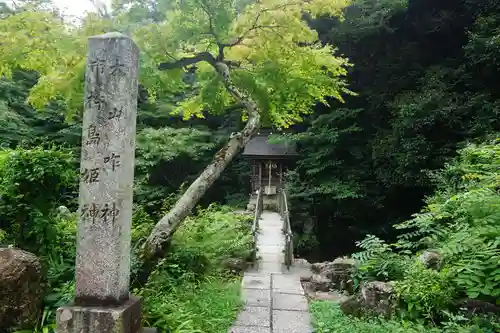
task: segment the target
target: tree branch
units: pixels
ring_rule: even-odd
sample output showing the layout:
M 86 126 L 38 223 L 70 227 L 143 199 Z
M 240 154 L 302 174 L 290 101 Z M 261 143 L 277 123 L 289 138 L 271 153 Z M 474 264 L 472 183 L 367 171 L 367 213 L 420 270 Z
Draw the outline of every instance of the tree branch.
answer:
M 241 35 L 242 36 L 237 37 L 235 41 L 231 43 L 221 44 L 225 47 L 230 47 L 238 45 L 247 37 L 249 33 L 260 28 L 260 29 L 265 28 L 277 28 L 282 26 L 262 25 L 258 25 L 258 22 L 261 16 L 261 14 L 278 10 L 286 8 L 288 6 L 292 6 L 300 4 L 297 2 L 290 2 L 292 3 L 288 3 L 276 6 L 271 8 L 267 8 L 263 9 L 258 12 L 254 21 L 251 27 Z
M 257 131 L 260 126 L 260 114 L 258 105 L 251 95 L 234 84 L 232 80 L 229 66 L 224 61 L 217 61 L 209 52 L 202 52 L 193 57 L 181 59 L 172 63 L 161 63 L 158 69 L 165 69 L 178 68 L 204 61 L 208 62 L 220 76 L 228 92 L 237 102 L 236 107 L 242 107 L 246 109 L 248 117 L 247 123 L 241 131 L 230 137 L 226 145 L 216 153 L 213 160 L 183 194 L 172 208 L 155 226 L 153 230 L 143 245 L 142 262 L 137 278 L 138 284 L 144 284 L 160 259 L 168 249 L 173 234 L 192 210 L 211 185 L 217 180 L 222 172 Z
M 213 36 L 218 47 L 218 53 L 215 59 L 216 61 L 220 61 L 224 60 L 224 49 L 227 47 L 232 47 L 238 45 L 253 31 L 260 29 L 264 29 L 268 28 L 270 29 L 279 28 L 283 26 L 277 25 L 259 25 L 258 22 L 260 18 L 263 13 L 270 12 L 291 6 L 299 4 L 295 2 L 290 3 L 274 6 L 276 7 L 261 9 L 257 14 L 253 23 L 251 27 L 240 36 L 236 38 L 236 40 L 230 43 L 222 43 L 219 37 L 215 31 L 214 23 L 214 19 L 209 7 L 204 0 L 199 0 L 198 2 L 200 6 L 207 16 L 209 23 L 209 32 L 206 34 Z
M 216 64 L 216 60 L 211 53 L 207 52 L 202 52 L 192 57 L 184 57 L 180 59 L 173 62 L 163 62 L 158 65 L 158 70 L 166 70 L 180 68 L 195 64 L 201 62 L 205 61 L 213 66 Z
M 219 39 L 215 31 L 214 25 L 213 22 L 213 16 L 209 9 L 207 4 L 202 0 L 200 0 L 197 2 L 201 5 L 200 6 L 205 13 L 208 17 L 209 23 L 209 34 L 213 36 L 218 44 L 219 44 Z
M 249 29 L 236 39 L 237 40 L 231 43 L 225 44 L 224 43 L 224 47 L 230 47 L 235 46 L 242 42 L 251 31 L 256 29 L 257 24 L 259 19 L 262 12 L 261 10 L 257 15 L 252 25 Z
M 197 2 L 201 5 L 200 6 L 205 13 L 208 17 L 209 23 L 209 35 L 213 36 L 218 47 L 218 54 L 216 58 L 219 62 L 220 61 L 224 59 L 224 50 L 225 46 L 224 45 L 220 40 L 220 39 L 215 30 L 214 23 L 214 19 L 209 7 L 205 2 L 204 0 L 200 0 Z

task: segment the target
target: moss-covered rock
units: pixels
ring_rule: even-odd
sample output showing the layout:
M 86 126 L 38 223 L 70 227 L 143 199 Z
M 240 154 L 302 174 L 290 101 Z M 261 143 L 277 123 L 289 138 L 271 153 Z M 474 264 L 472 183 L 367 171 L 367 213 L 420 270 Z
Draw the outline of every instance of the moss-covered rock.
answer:
M 340 303 L 341 310 L 346 314 L 358 317 L 365 315 L 369 315 L 382 316 L 389 319 L 395 312 L 397 304 L 397 299 L 393 285 L 390 283 L 375 281 L 366 283 L 362 286 L 360 292 L 344 301 Z
M 0 248 L 0 332 L 7 332 L 11 329 L 18 329 L 29 328 L 35 325 L 41 314 L 43 308 L 44 288 L 45 290 L 44 276 L 39 259 L 34 255 L 28 252 L 22 250 L 10 248 Z

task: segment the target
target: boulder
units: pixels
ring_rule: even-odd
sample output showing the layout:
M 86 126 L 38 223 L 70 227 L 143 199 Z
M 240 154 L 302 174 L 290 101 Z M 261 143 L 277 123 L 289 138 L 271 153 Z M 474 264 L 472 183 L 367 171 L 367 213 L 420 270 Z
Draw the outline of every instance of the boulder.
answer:
M 319 274 L 313 274 L 310 280 L 311 288 L 314 291 L 329 291 L 331 288 L 331 280 L 324 276 Z
M 344 314 L 356 317 L 362 317 L 365 313 L 362 301 L 359 296 L 360 295 L 354 295 L 356 296 L 351 296 L 346 299 L 342 300 L 340 303 L 340 308 L 341 310 Z
M 397 305 L 397 300 L 393 286 L 391 283 L 376 281 L 366 283 L 362 286 L 360 292 L 344 301 L 340 305 L 341 310 L 346 314 L 355 316 L 370 315 L 382 316 L 389 319 L 394 313 Z
M 431 269 L 440 270 L 442 265 L 442 261 L 441 256 L 438 252 L 429 250 L 427 250 L 422 253 L 419 257 L 419 259 L 425 267 Z
M 353 293 L 354 291 L 353 275 L 356 269 L 356 263 L 354 259 L 342 258 L 338 258 L 332 262 L 331 269 L 322 273 L 326 276 L 331 279 L 334 290 L 335 289 L 343 291 L 347 291 L 349 293 Z
M 309 282 L 311 281 L 314 274 L 312 272 L 304 271 L 300 273 L 300 281 L 303 282 Z
M 306 296 L 310 298 L 314 298 L 315 292 L 313 289 L 310 281 L 301 281 L 301 284 L 305 293 Z
M 386 316 L 390 316 L 394 312 L 396 305 L 397 300 L 394 288 L 392 284 L 387 282 L 374 281 L 364 284 L 361 288 L 360 295 L 361 293 L 362 297 L 365 307 L 369 309 L 376 314 Z
M 332 267 L 330 267 L 332 263 L 327 261 L 326 262 L 314 263 L 311 265 L 311 269 L 314 273 L 319 274 L 328 269 Z
M 0 248 L 0 332 L 7 332 L 12 329 L 21 329 L 33 327 L 39 319 L 43 309 L 43 302 L 45 287 L 45 281 L 40 261 L 36 256 L 30 253 L 19 249 L 11 248 Z
M 500 315 L 500 306 L 487 302 L 481 300 L 475 299 L 466 298 L 454 303 L 459 306 L 458 307 L 461 313 L 463 313 L 466 317 L 471 318 L 480 314 L 493 314 L 497 316 Z
M 232 272 L 239 273 L 243 271 L 245 271 L 248 266 L 248 264 L 246 260 L 238 258 L 229 258 L 223 261 L 223 267 L 232 271 Z
M 303 281 L 307 282 L 311 281 L 313 274 L 311 270 L 310 271 L 311 265 L 306 259 L 299 258 L 295 258 L 294 261 L 292 268 L 294 272 L 300 276 L 300 280 Z
M 302 286 L 306 295 L 307 298 L 313 300 L 317 300 L 328 301 L 336 303 L 339 303 L 345 300 L 348 296 L 342 294 L 342 293 L 335 291 L 314 291 L 313 286 L 312 288 L 311 282 L 302 282 Z
M 335 303 L 340 303 L 346 300 L 349 297 L 335 291 L 325 292 L 317 291 L 319 292 L 315 292 L 314 299 L 318 300 L 334 302 Z
M 301 258 L 298 258 L 294 259 L 294 264 L 292 265 L 299 267 L 307 269 L 310 269 L 312 265 L 305 259 Z
M 344 258 L 338 258 L 331 262 L 327 262 L 315 263 L 311 265 L 311 270 L 318 275 L 320 275 L 326 278 L 330 281 L 330 288 L 351 293 L 354 291 L 354 287 L 352 279 L 353 274 L 356 269 L 356 262 L 354 259 Z

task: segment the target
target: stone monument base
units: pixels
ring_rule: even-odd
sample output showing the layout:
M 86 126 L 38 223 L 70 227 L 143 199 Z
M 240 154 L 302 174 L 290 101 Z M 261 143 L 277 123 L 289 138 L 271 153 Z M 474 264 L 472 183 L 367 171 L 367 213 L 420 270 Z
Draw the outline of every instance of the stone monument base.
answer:
M 133 296 L 122 305 L 114 306 L 85 306 L 69 305 L 61 307 L 57 310 L 57 322 L 56 333 L 62 333 L 142 333 L 141 312 L 141 299 Z

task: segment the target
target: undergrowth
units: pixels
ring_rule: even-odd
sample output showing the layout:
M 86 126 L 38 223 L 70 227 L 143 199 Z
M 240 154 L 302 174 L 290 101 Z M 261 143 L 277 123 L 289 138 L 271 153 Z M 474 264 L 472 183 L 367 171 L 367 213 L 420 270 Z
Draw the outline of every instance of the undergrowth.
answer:
M 224 268 L 223 262 L 229 258 L 246 259 L 251 251 L 250 221 L 246 216 L 232 213 L 232 207 L 212 205 L 186 220 L 173 237 L 171 250 L 152 273 L 146 285 L 133 291 L 135 295 L 143 297 L 143 326 L 159 328 L 161 332 L 176 333 L 217 333 L 227 331 L 236 317 L 242 306 L 240 292 L 240 277 L 231 273 Z M 74 294 L 74 263 L 62 259 L 53 261 L 49 255 L 47 261 L 50 290 L 45 300 L 46 309 L 38 327 L 32 330 L 19 331 L 15 333 L 54 333 L 55 308 L 71 301 Z M 140 242 L 149 229 L 152 220 L 148 219 L 141 207 L 136 207 L 134 218 L 133 238 L 135 242 Z
M 417 321 L 417 322 L 404 319 L 398 319 L 388 320 L 380 318 L 356 318 L 343 314 L 338 304 L 334 304 L 329 301 L 315 301 L 310 304 L 310 309 L 315 333 L 425 333 L 498 333 L 498 327 L 484 319 L 477 317 L 471 320 L 464 317 L 448 314 L 447 321 L 444 322 L 440 328 L 429 326 Z
M 404 333 L 439 333 L 439 330 L 429 329 L 420 324 L 409 322 L 411 321 L 389 321 L 376 318 L 360 319 L 344 315 L 337 304 L 333 304 L 328 301 L 315 301 L 310 304 L 310 310 L 313 320 L 313 326 L 317 333 Z
M 224 264 L 229 258 L 246 259 L 250 257 L 252 247 L 251 224 L 250 218 L 233 213 L 233 207 L 212 205 L 205 209 L 200 209 L 185 221 L 173 237 L 170 251 L 153 272 L 147 284 L 132 292 L 143 297 L 143 309 L 144 325 L 159 328 L 162 332 L 177 333 L 217 333 L 227 331 L 240 308 L 239 277 L 228 272 Z M 60 149 L 20 149 L 0 151 L 0 246 L 13 246 L 31 251 L 39 257 L 46 272 L 47 284 L 43 314 L 35 328 L 21 331 L 25 333 L 54 333 L 55 311 L 58 307 L 71 302 L 75 292 L 75 248 L 77 224 L 76 201 L 76 185 L 77 177 L 74 166 L 75 159 L 71 152 Z M 140 264 L 137 259 L 141 246 L 156 222 L 156 217 L 148 214 L 146 206 L 136 202 L 134 206 L 132 229 L 132 274 Z M 176 199 L 173 194 L 164 201 L 163 208 L 158 214 L 164 214 Z
M 162 278 L 157 278 L 138 294 L 145 296 L 143 309 L 145 326 L 161 328 L 173 333 L 213 333 L 226 332 L 234 320 L 241 307 L 240 288 L 240 280 L 233 277 L 228 278 L 222 275 L 205 277 L 198 281 L 186 276 L 186 281 L 174 287 L 168 284 L 162 284 Z
M 426 205 L 420 213 L 414 214 L 412 219 L 393 226 L 401 232 L 397 241 L 390 244 L 371 234 L 357 244 L 363 251 L 352 255 L 358 262 L 359 268 L 354 277 L 357 286 L 368 281 L 392 281 L 400 304 L 398 315 L 406 320 L 421 321 L 429 325 L 443 329 L 447 332 L 450 326 L 450 318 L 454 318 L 451 322 L 455 323 L 457 319 L 473 328 L 462 332 L 500 332 L 499 320 L 493 316 L 481 319 L 483 323 L 479 325 L 473 324 L 477 314 L 484 312 L 500 312 L 500 229 L 500 138 L 478 145 L 472 144 L 461 150 L 458 157 L 445 166 L 442 170 L 429 173 L 436 185 L 435 194 L 426 199 Z M 426 267 L 420 255 L 427 250 L 439 256 L 438 264 L 434 267 Z M 459 332 L 465 325 L 457 325 L 454 332 Z M 464 303 L 473 304 L 473 308 L 464 308 Z
M 241 307 L 240 286 L 240 277 L 228 274 L 221 263 L 228 258 L 248 258 L 251 249 L 250 222 L 246 217 L 232 213 L 230 207 L 220 207 L 213 205 L 193 218 L 188 218 L 173 237 L 172 251 L 162 260 L 145 287 L 136 292 L 144 298 L 144 316 L 146 325 L 166 329 L 173 333 L 215 333 L 226 332 L 234 320 Z

